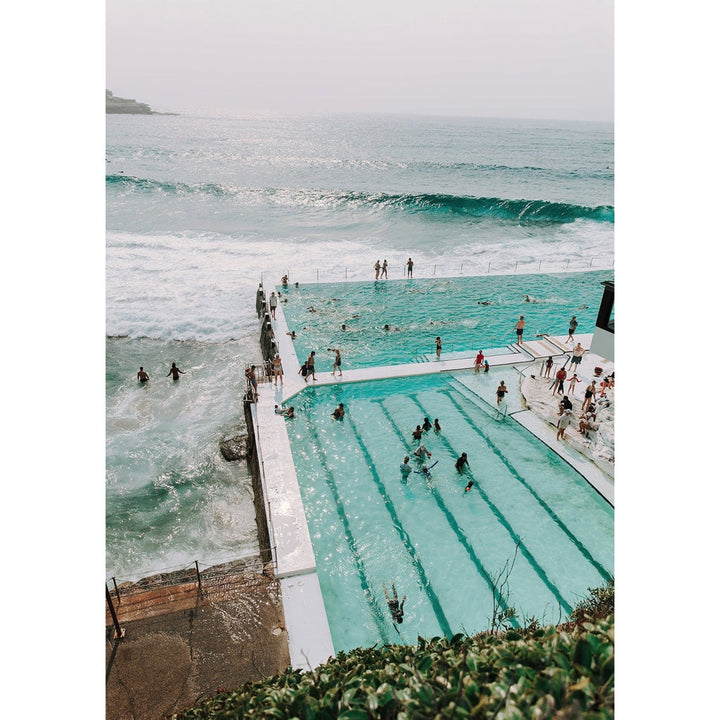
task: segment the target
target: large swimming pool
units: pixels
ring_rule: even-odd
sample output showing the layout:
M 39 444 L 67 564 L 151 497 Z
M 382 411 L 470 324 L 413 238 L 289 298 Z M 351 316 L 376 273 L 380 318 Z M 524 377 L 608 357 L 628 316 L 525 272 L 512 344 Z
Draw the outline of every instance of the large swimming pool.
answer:
M 510 388 L 509 412 L 521 408 L 516 371 L 500 367 L 486 375 L 464 372 L 310 388 L 292 400 L 298 417 L 286 421 L 335 651 L 383 643 L 414 643 L 418 638 L 489 629 L 494 607 L 515 606 L 520 623 L 532 616 L 546 623 L 560 622 L 586 593 L 587 588 L 602 585 L 613 575 L 613 509 L 576 471 L 510 417 L 497 419 L 495 389 L 502 378 Z M 441 432 L 428 431 L 421 440 L 431 452 L 432 480 L 420 474 L 420 462 L 411 460 L 413 471 L 405 481 L 398 466 L 419 444 L 410 433 L 426 417 L 440 420 Z M 404 623 L 393 623 L 385 600 L 383 584 L 390 590 L 393 581 L 400 597 L 406 595 Z M 493 581 L 514 558 L 506 599 L 493 590 Z M 471 470 L 462 476 L 454 467 L 460 453 L 467 452 Z M 342 421 L 331 419 L 332 410 L 342 401 L 348 413 Z M 466 493 L 467 480 L 474 479 L 474 486 Z
M 444 353 L 474 353 L 479 349 L 502 348 L 515 341 L 514 325 L 522 314 L 526 320 L 525 340 L 532 339 L 538 334 L 566 334 L 571 316 L 577 315 L 579 334 L 592 332 L 603 291 L 601 281 L 613 279 L 611 270 L 576 273 L 465 277 L 339 283 L 276 287 L 281 294 L 281 304 L 289 329 L 296 332 L 295 348 L 299 360 L 304 360 L 312 350 L 316 351 L 316 370 L 331 370 L 334 356 L 329 350 L 337 347 L 341 349 L 344 367 L 350 369 L 435 359 L 435 337 L 441 336 Z

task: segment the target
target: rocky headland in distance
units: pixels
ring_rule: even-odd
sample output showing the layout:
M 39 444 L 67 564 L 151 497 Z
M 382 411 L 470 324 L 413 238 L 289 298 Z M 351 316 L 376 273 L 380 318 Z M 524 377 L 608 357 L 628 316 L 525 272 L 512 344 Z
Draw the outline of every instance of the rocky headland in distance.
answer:
M 128 99 L 117 97 L 110 91 L 106 89 L 106 114 L 130 114 L 153 115 L 176 115 L 179 113 L 161 113 L 152 110 L 148 104 L 141 103 L 133 99 Z

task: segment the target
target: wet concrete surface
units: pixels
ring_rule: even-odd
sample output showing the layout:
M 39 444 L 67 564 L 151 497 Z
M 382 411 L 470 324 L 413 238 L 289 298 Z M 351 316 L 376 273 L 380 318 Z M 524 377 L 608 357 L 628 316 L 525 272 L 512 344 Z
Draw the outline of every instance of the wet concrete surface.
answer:
M 106 605 L 106 720 L 161 720 L 196 704 L 199 699 L 269 677 L 285 670 L 290 661 L 278 581 L 274 577 L 271 565 L 263 565 L 259 557 L 215 567 L 200 574 L 200 583 L 189 573 L 149 578 L 133 585 L 119 586 L 120 602 L 111 594 L 122 637 L 118 638 L 112 615 Z

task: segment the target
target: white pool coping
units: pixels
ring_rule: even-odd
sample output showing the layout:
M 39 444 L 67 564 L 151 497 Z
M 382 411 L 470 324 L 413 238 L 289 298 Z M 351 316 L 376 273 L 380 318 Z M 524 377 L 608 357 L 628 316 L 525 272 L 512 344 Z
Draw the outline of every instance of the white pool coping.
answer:
M 281 406 L 309 385 L 322 385 L 415 376 L 472 369 L 475 356 L 399 365 L 344 370 L 342 376 L 333 377 L 331 372 L 316 372 L 316 380 L 305 381 L 299 374 L 299 365 L 280 303 L 276 311 L 277 319 L 271 321 L 284 371 L 283 384 L 259 383 L 257 402 L 252 408 L 270 538 L 281 588 L 291 664 L 294 669 L 313 669 L 335 654 L 318 576 L 315 558 L 292 455 L 288 431 L 293 422 L 275 413 L 275 405 Z M 614 482 L 586 456 L 556 441 L 554 429 L 528 409 L 512 413 L 512 417 L 562 457 L 614 506 Z M 508 346 L 508 353 L 490 357 L 491 367 L 502 366 L 524 368 L 537 361 L 515 347 Z M 577 340 L 588 346 L 593 335 L 577 335 Z M 539 349 L 552 348 L 545 339 L 538 342 Z M 331 365 L 333 357 L 329 355 L 327 361 L 322 357 L 319 362 Z M 550 341 L 562 344 L 562 339 L 552 337 Z

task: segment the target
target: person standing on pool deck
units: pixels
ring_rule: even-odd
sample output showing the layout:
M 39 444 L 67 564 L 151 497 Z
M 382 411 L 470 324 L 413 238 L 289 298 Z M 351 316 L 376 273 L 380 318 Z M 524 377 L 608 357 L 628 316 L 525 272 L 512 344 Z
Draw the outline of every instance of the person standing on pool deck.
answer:
M 280 380 L 280 384 L 283 385 L 283 371 L 281 359 L 278 353 L 272 360 L 272 368 L 275 386 L 277 386 L 278 377 Z
M 177 369 L 176 364 L 177 363 L 173 362 L 170 370 L 166 377 L 172 375 L 174 381 L 177 381 L 179 378 L 179 374 L 184 374 L 184 371 L 181 371 L 178 367 Z
M 410 257 L 407 262 L 407 274 L 408 278 L 412 278 L 413 276 L 413 267 L 414 263 Z
M 137 378 L 140 383 L 145 383 L 149 380 L 149 376 L 147 372 L 143 370 L 145 369 L 141 366 L 137 374 Z
M 489 367 L 489 362 L 486 357 L 484 364 L 484 374 L 488 374 L 490 366 Z
M 276 311 L 278 299 L 274 291 L 270 294 L 269 303 L 270 314 L 272 319 L 276 319 Z
M 497 399 L 497 405 L 499 406 L 508 390 L 508 389 L 505 385 L 504 381 L 501 381 L 496 391 Z
M 562 366 L 556 374 L 556 377 L 553 383 L 552 387 L 553 389 L 551 394 L 553 395 L 557 392 L 561 394 L 564 393 L 564 381 L 567 376 L 567 372 Z
M 580 410 L 584 412 L 590 403 L 595 397 L 596 393 L 596 381 L 592 380 L 591 384 L 588 385 L 585 390 L 584 400 Z
M 585 352 L 580 343 L 578 342 L 573 350 L 573 354 L 571 359 L 571 363 L 572 369 L 577 369 L 582 360 L 582 357 Z
M 546 361 L 544 365 L 543 373 L 543 377 L 550 377 L 551 373 L 554 363 L 552 356 L 549 356 Z
M 557 426 L 558 430 L 556 434 L 556 440 L 564 439 L 565 435 L 565 431 L 570 424 L 571 416 L 571 411 L 566 409 L 562 416 L 558 419 Z
M 339 372 L 339 376 L 342 377 L 341 360 L 341 355 L 339 349 L 334 349 L 335 357 L 332 374 L 334 378 L 336 370 Z
M 442 342 L 440 336 L 436 336 L 436 355 L 438 360 L 440 359 L 442 350 Z
M 387 273 L 388 264 L 386 259 L 384 259 L 381 272 L 380 277 L 383 278 L 383 276 L 386 280 L 388 276 Z
M 479 373 L 479 370 L 482 365 L 484 360 L 484 356 L 482 350 L 479 350 L 475 360 L 474 367 L 474 373 Z
M 574 333 L 577 328 L 578 324 L 577 319 L 576 321 L 576 316 L 572 316 L 572 317 L 569 323 L 569 328 L 568 337 L 565 343 L 574 341 Z
M 401 624 L 403 621 L 404 610 L 403 609 L 406 596 L 404 595 L 401 602 L 398 600 L 398 596 L 395 588 L 394 581 L 392 581 L 391 586 L 393 597 L 391 600 L 384 582 L 383 584 L 383 588 L 385 595 L 393 620 Z
M 315 351 L 311 351 L 306 363 L 307 372 L 305 378 L 305 382 L 307 382 L 311 374 L 313 380 L 316 380 L 315 371 Z
M 577 374 L 573 374 L 572 378 L 570 379 L 569 384 L 568 393 L 574 396 L 575 395 L 574 390 L 575 386 L 579 380 L 579 378 Z
M 375 279 L 376 281 L 379 277 L 380 271 L 381 268 L 379 258 L 374 265 L 375 273 Z
M 522 344 L 522 337 L 525 324 L 524 316 L 522 314 L 515 326 L 516 336 L 517 334 L 517 340 L 518 344 Z

